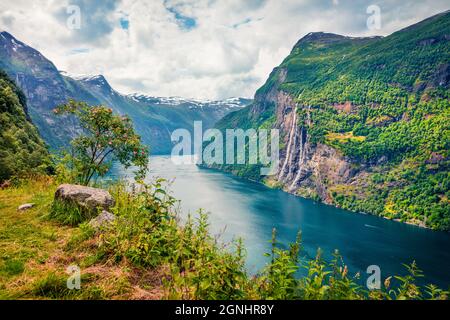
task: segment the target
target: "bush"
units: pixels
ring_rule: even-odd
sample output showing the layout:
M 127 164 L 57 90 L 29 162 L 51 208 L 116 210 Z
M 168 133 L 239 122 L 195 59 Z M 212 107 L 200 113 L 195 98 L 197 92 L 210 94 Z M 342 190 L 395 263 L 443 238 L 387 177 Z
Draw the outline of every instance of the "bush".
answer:
M 141 144 L 140 136 L 135 133 L 131 120 L 126 116 L 120 116 L 112 113 L 112 109 L 102 106 L 90 106 L 83 102 L 77 102 L 72 99 L 66 104 L 58 107 L 53 111 L 57 114 L 72 114 L 76 116 L 84 130 L 83 133 L 71 141 L 72 149 L 70 153 L 65 152 L 57 168 L 58 176 L 72 179 L 68 182 L 75 182 L 84 185 L 89 185 L 92 179 L 104 176 L 109 170 L 114 161 L 122 164 L 127 168 L 133 165 L 137 167 L 136 178 L 143 179 L 148 169 L 148 148 Z

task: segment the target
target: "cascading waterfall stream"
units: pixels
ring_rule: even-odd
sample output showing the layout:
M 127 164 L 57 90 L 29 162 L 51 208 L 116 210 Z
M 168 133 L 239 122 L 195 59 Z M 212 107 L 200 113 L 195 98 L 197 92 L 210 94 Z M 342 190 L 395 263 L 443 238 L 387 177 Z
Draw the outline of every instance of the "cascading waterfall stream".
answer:
M 294 139 L 294 144 L 295 142 L 296 131 L 297 123 L 297 106 L 295 106 L 291 128 L 289 134 L 289 140 L 287 148 L 286 157 L 286 158 L 283 165 L 281 171 L 280 169 L 279 181 L 283 181 L 287 164 L 290 162 L 292 145 Z
M 295 158 L 297 146 L 298 131 L 297 122 L 297 116 L 295 118 L 294 126 L 295 125 L 293 141 L 292 142 L 291 151 L 288 164 L 288 172 L 285 178 L 285 181 L 289 181 L 292 177 L 294 169 Z M 297 115 L 297 114 L 295 110 L 295 115 Z
M 290 187 L 291 190 L 295 188 L 297 184 L 301 177 L 304 159 L 305 159 L 306 149 L 306 143 L 305 134 L 303 128 L 301 128 L 300 141 L 300 146 L 299 155 L 300 155 L 298 163 L 298 171 L 294 180 Z
M 308 137 L 303 127 L 299 130 L 301 130 L 300 143 L 300 156 L 298 164 L 298 171 L 296 176 L 293 182 L 290 187 L 290 190 L 293 190 L 297 185 L 301 177 L 303 169 L 303 164 L 305 160 L 307 151 Z M 310 114 L 310 110 L 311 106 L 308 106 L 307 119 L 306 123 L 309 125 L 311 124 Z

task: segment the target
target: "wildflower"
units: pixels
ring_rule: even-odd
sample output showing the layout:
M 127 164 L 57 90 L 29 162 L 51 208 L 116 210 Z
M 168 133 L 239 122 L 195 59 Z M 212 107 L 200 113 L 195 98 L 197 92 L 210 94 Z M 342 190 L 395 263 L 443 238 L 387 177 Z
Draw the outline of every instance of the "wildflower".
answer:
M 344 269 L 342 273 L 342 275 L 344 278 L 347 274 L 348 272 L 348 268 L 345 264 Z
M 384 282 L 384 285 L 386 289 L 389 288 L 391 279 L 393 277 L 389 276 L 391 277 L 386 278 Z

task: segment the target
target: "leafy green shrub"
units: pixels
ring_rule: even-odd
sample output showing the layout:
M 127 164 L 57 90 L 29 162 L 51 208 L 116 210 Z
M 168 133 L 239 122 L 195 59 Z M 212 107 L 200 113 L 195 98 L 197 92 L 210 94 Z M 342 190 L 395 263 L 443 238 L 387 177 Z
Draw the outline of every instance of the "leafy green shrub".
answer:
M 93 178 L 104 176 L 110 168 L 113 161 L 117 161 L 127 168 L 133 165 L 137 167 L 136 178 L 140 179 L 144 178 L 148 168 L 148 148 L 141 144 L 140 136 L 135 133 L 131 120 L 126 116 L 120 116 L 113 113 L 112 109 L 102 106 L 90 106 L 83 102 L 77 102 L 73 100 L 69 100 L 67 104 L 62 105 L 53 110 L 57 114 L 71 114 L 76 116 L 84 130 L 83 134 L 80 135 L 71 141 L 72 147 L 71 153 L 66 152 L 57 167 L 59 177 L 71 178 L 76 182 L 87 186 Z
M 104 234 L 100 248 L 115 261 L 126 259 L 130 261 L 135 265 L 144 268 L 155 268 L 167 265 L 168 273 L 164 282 L 171 298 L 181 298 L 192 299 L 196 298 L 211 299 L 242 298 L 245 293 L 241 285 L 246 283 L 246 279 L 241 243 L 236 244 L 237 256 L 231 252 L 220 250 L 216 241 L 208 232 L 207 216 L 201 212 L 196 220 L 189 217 L 182 226 L 173 210 L 175 201 L 162 187 L 163 180 L 159 180 L 152 185 L 141 185 L 140 189 L 130 193 L 126 192 L 124 185 L 115 186 L 111 191 L 117 201 L 117 207 L 112 209 L 118 217 L 111 232 Z
M 367 299 L 380 300 L 397 300 L 448 299 L 448 292 L 431 285 L 421 288 L 416 283 L 417 278 L 422 277 L 422 273 L 414 262 L 410 265 L 404 265 L 408 273 L 404 276 L 386 277 L 383 287 L 378 290 L 368 290 L 358 285 L 359 273 L 350 278 L 348 270 L 337 250 L 333 253 L 333 259 L 328 263 L 323 260 L 320 248 L 315 258 L 309 261 L 297 261 L 300 251 L 300 238 L 286 250 L 276 248 L 275 235 L 272 240 L 272 260 L 263 271 L 261 275 L 254 280 L 253 285 L 258 293 L 258 297 L 265 299 L 289 299 L 312 300 L 363 300 Z M 308 272 L 304 277 L 295 273 L 302 267 Z

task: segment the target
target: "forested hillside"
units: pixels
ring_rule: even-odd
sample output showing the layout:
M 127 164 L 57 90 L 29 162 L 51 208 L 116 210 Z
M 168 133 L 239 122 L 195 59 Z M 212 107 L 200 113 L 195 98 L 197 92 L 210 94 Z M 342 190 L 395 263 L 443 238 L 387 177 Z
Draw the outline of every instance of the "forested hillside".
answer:
M 35 173 L 46 171 L 49 164 L 49 156 L 45 145 L 39 135 L 37 130 L 31 122 L 27 113 L 26 100 L 24 95 L 7 76 L 3 71 L 0 71 L 0 171 L 0 182 L 1 182 L 13 176 L 28 175 Z
M 326 202 L 347 209 L 375 214 L 388 218 L 448 231 L 450 224 L 450 179 L 449 175 L 450 113 L 449 91 L 450 69 L 450 12 L 445 12 L 386 37 L 356 38 L 324 33 L 311 33 L 300 40 L 280 66 L 274 69 L 264 86 L 257 91 L 254 103 L 248 108 L 228 115 L 218 124 L 218 128 L 251 127 L 269 127 L 281 129 L 282 139 L 281 163 L 277 175 L 269 178 L 259 176 L 257 168 L 246 166 L 225 166 L 221 168 L 248 177 L 264 180 L 268 184 L 281 187 L 287 191 Z

